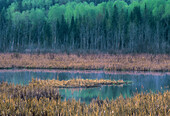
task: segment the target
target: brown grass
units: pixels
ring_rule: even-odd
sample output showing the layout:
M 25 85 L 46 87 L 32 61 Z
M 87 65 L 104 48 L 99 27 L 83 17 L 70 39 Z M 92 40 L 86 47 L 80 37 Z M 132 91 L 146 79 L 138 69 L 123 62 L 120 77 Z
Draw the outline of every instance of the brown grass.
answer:
M 44 80 L 32 79 L 32 82 L 29 83 L 29 85 L 36 86 L 34 85 L 39 86 L 47 86 L 59 88 L 82 88 L 97 87 L 101 87 L 103 85 L 111 85 L 115 84 L 114 85 L 126 84 L 129 83 L 122 80 L 114 81 L 116 80 L 106 80 L 102 79 L 98 80 L 84 79 L 79 79 L 63 80 L 61 81 L 57 80 Z
M 7 68 L 28 68 L 32 69 L 36 68 L 43 69 L 70 69 L 91 70 L 102 70 L 100 69 L 107 70 L 136 71 L 170 71 L 170 55 L 160 55 L 142 54 L 138 54 L 134 55 L 130 54 L 124 55 L 111 55 L 107 54 L 93 55 L 82 55 L 78 56 L 73 54 L 72 55 L 62 54 L 20 54 L 13 53 L 9 54 L 0 54 L 0 68 L 4 69 Z
M 13 116 L 17 115 L 24 116 L 35 116 L 33 115 L 40 116 L 110 116 L 145 116 L 149 116 L 147 115 L 156 116 L 169 116 L 170 114 L 170 93 L 168 90 L 167 92 L 154 94 L 155 93 L 141 94 L 137 94 L 133 97 L 124 99 L 121 95 L 118 99 L 109 101 L 108 99 L 104 100 L 96 99 L 98 100 L 92 100 L 92 102 L 88 105 L 79 101 L 75 101 L 74 99 L 67 101 L 61 101 L 61 99 L 57 97 L 57 98 L 52 96 L 55 94 L 52 94 L 51 89 L 47 89 L 49 88 L 45 86 L 23 86 L 25 87 L 10 85 L 6 83 L 2 83 L 1 85 L 0 83 L 0 116 L 8 116 L 6 115 Z M 36 88 L 36 87 L 38 87 L 38 92 Z M 42 96 L 38 97 L 36 97 L 40 95 Z M 39 94 L 37 93 L 40 92 Z
M 59 91 L 57 88 L 52 87 L 48 85 L 44 86 L 40 85 L 36 85 L 36 86 L 32 84 L 27 85 L 23 86 L 19 85 L 9 84 L 6 82 L 2 82 L 4 83 L 0 83 L 0 94 L 3 95 L 3 93 L 6 97 L 15 99 L 20 97 L 20 98 L 25 100 L 30 99 L 37 98 L 38 101 L 41 97 L 45 97 L 50 99 L 54 98 L 56 99 L 60 98 Z

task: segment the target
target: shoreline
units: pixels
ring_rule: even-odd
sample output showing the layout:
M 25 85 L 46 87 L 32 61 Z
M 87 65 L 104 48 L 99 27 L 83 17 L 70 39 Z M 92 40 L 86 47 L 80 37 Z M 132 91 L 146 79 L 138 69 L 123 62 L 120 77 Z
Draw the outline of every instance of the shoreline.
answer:
M 101 54 L 100 55 L 94 54 L 80 55 L 78 56 L 74 54 L 69 55 L 65 54 L 53 54 L 49 53 L 45 54 L 27 54 L 11 53 L 8 53 L 4 54 L 0 54 L 0 70 L 8 70 L 17 69 L 15 70 L 22 69 L 37 69 L 48 70 L 46 69 L 53 70 L 83 70 L 108 71 L 121 71 L 119 72 L 126 71 L 132 71 L 153 72 L 170 72 L 170 55 L 165 55 L 157 54 L 159 55 L 145 54 L 138 54 L 134 55 L 130 54 L 121 54 L 117 55 Z
M 145 71 L 114 71 L 98 70 L 70 70 L 64 69 L 66 70 L 58 69 L 0 69 L 0 73 L 7 72 L 40 72 L 55 73 L 60 73 L 58 74 L 63 73 L 78 73 L 82 74 L 80 73 L 84 74 L 93 73 L 99 74 L 97 73 L 112 74 L 119 74 L 126 75 L 124 74 L 131 75 L 142 75 L 140 74 L 145 75 L 161 75 L 159 76 L 164 75 L 170 75 L 170 72 L 161 72 Z
M 169 68 L 168 70 L 127 70 L 121 69 L 111 70 L 107 69 L 109 70 L 105 69 L 88 69 L 74 68 L 54 68 L 46 67 L 48 68 L 40 67 L 0 67 L 0 71 L 3 70 L 61 70 L 65 71 L 63 70 L 76 71 L 74 70 L 79 71 L 106 71 L 110 72 L 108 71 L 121 72 L 145 72 L 143 73 L 147 72 L 145 73 L 149 72 L 153 73 L 151 72 L 156 73 L 166 73 L 170 72 Z

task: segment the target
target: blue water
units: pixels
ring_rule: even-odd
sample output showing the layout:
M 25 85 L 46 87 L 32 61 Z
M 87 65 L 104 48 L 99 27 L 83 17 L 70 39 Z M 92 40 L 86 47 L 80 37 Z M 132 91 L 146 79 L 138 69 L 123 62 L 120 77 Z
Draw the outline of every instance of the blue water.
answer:
M 168 73 L 132 73 L 122 73 L 114 72 L 94 71 L 59 71 L 51 70 L 53 71 L 47 70 L 5 70 L 1 70 L 0 73 L 0 81 L 5 81 L 11 83 L 25 85 L 29 83 L 32 79 L 32 78 L 45 79 L 43 80 L 52 79 L 57 79 L 58 76 L 60 81 L 61 80 L 66 80 L 74 78 L 93 79 L 101 79 L 101 78 L 105 79 L 118 80 L 120 79 L 126 81 L 130 81 L 134 82 L 132 84 L 116 86 L 104 86 L 96 88 L 92 88 L 84 89 L 86 88 L 74 89 L 59 89 L 60 95 L 61 95 L 63 100 L 66 99 L 66 100 L 74 98 L 75 99 L 84 102 L 88 103 L 94 98 L 101 97 L 99 98 L 104 99 L 108 98 L 111 99 L 115 99 L 121 95 L 124 97 L 130 97 L 134 95 L 135 93 L 146 92 L 151 92 L 149 91 L 156 92 L 163 92 L 167 90 L 170 90 L 170 74 Z

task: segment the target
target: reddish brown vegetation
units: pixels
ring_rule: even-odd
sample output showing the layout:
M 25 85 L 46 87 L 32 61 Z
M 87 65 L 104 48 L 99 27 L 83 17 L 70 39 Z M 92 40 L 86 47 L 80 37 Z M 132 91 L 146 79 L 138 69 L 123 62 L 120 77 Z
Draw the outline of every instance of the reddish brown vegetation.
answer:
M 131 55 L 133 54 L 121 55 L 111 55 L 107 54 L 93 55 L 79 55 L 79 56 L 72 54 L 73 55 L 61 54 L 17 54 L 11 53 L 13 54 L 0 54 L 0 68 L 32 68 L 53 69 L 71 69 L 92 70 L 101 70 L 99 69 L 109 70 L 136 71 L 170 71 L 170 56 L 168 55 L 159 55 L 141 54 Z

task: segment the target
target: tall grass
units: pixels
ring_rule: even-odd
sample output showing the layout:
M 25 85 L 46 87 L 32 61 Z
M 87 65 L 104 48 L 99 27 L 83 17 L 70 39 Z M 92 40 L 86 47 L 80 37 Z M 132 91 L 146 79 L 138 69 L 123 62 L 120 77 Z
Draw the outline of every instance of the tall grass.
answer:
M 11 116 L 18 115 L 24 116 L 25 115 L 30 116 L 34 115 L 51 116 L 55 115 L 60 116 L 109 116 L 107 115 L 116 116 L 126 116 L 130 115 L 135 116 L 143 116 L 147 115 L 160 116 L 169 116 L 170 114 L 170 92 L 168 91 L 167 91 L 163 93 L 147 93 L 137 94 L 133 97 L 124 99 L 121 95 L 118 99 L 114 100 L 110 100 L 106 99 L 106 100 L 95 99 L 88 105 L 79 101 L 75 101 L 74 99 L 66 101 L 61 101 L 60 97 L 55 97 L 58 96 L 56 88 L 51 88 L 47 86 L 39 86 L 35 85 L 31 86 L 30 85 L 26 86 L 18 86 L 20 85 L 15 86 L 10 84 L 5 83 L 1 83 L 0 86 L 0 115 L 4 116 L 11 115 Z M 39 97 L 36 96 L 41 96 Z
M 15 67 L 20 68 L 42 68 L 49 69 L 47 68 L 64 69 L 82 69 L 82 70 L 86 69 L 90 70 L 91 69 L 100 70 L 98 69 L 111 70 L 120 70 L 127 71 L 131 70 L 136 71 L 170 71 L 170 56 L 161 54 L 156 55 L 146 54 L 140 54 L 132 55 L 134 54 L 114 55 L 105 54 L 95 55 L 89 55 L 91 54 L 83 55 L 78 55 L 78 56 L 73 54 L 69 55 L 65 54 L 24 54 L 13 53 L 9 54 L 0 54 L 0 68 L 11 68 Z

